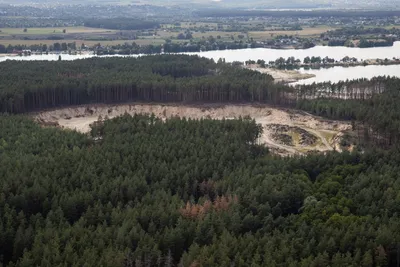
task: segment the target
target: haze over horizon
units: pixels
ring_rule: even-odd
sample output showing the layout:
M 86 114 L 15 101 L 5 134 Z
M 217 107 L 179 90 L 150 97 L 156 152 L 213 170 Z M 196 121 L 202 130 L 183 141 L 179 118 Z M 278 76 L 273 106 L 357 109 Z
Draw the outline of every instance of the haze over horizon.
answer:
M 326 8 L 349 9 L 369 9 L 396 8 L 400 7 L 400 2 L 393 0 L 379 0 L 375 1 L 371 0 L 336 0 L 332 1 L 324 0 L 289 0 L 283 2 L 279 0 L 252 0 L 248 1 L 234 0 L 156 0 L 136 0 L 131 1 L 127 0 L 88 0 L 84 1 L 72 0 L 67 3 L 58 1 L 48 0 L 0 0 L 0 4 L 55 4 L 59 5 L 78 4 L 136 4 L 159 5 L 171 6 L 172 5 L 178 5 L 187 6 L 195 4 L 202 6 L 207 5 L 207 7 L 241 8 L 271 9 L 284 8 L 291 8 L 295 9 L 304 8 Z

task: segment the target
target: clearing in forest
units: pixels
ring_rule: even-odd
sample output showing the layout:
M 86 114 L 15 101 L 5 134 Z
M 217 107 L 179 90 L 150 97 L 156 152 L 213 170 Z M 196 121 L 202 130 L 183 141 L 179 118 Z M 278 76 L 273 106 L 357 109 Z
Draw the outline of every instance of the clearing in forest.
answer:
M 41 112 L 34 115 L 36 120 L 43 125 L 54 126 L 75 130 L 85 133 L 89 132 L 91 124 L 101 119 L 113 118 L 125 114 L 153 114 L 158 117 L 164 119 L 177 116 L 195 119 L 207 118 L 216 119 L 230 119 L 249 116 L 254 119 L 263 126 L 263 133 L 258 142 L 264 144 L 277 154 L 285 155 L 302 154 L 312 151 L 320 151 L 341 150 L 340 145 L 341 137 L 352 128 L 349 122 L 327 120 L 307 113 L 290 109 L 280 109 L 262 105 L 197 105 L 193 106 L 181 105 L 137 104 L 125 104 L 123 105 L 88 105 Z

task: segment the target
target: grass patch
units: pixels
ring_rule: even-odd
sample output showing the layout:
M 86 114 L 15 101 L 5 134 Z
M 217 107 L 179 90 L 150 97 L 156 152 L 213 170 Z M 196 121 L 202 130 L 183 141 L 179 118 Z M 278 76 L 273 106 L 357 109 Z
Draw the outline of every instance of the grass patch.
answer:
M 300 134 L 298 132 L 294 131 L 289 131 L 288 134 L 289 135 L 292 137 L 293 143 L 296 147 L 299 146 L 300 140 Z
M 328 143 L 331 143 L 333 139 L 337 134 L 338 133 L 325 131 L 320 131 L 320 134 L 326 139 Z
M 202 38 L 202 37 L 207 38 L 210 36 L 214 36 L 212 37 L 217 38 L 217 36 L 221 36 L 221 38 L 225 38 L 230 39 L 231 36 L 234 36 L 236 40 L 237 38 L 238 40 L 238 35 L 242 35 L 246 36 L 247 35 L 239 32 L 233 32 L 215 31 L 210 31 L 208 32 L 203 33 L 199 32 L 193 33 L 193 37 L 196 38 Z

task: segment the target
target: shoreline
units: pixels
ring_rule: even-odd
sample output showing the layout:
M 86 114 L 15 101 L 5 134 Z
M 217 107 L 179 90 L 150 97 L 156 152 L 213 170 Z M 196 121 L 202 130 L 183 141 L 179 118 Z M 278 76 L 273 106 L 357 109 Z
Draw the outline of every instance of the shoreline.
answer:
M 328 48 L 335 49 L 342 48 L 358 50 L 380 49 L 385 48 L 392 48 L 397 46 L 400 47 L 400 41 L 395 41 L 392 46 L 374 47 L 369 47 L 361 48 L 357 47 L 339 46 L 332 46 L 316 45 L 312 47 L 306 48 L 297 47 L 293 46 L 277 47 L 269 46 L 258 46 L 253 48 L 247 47 L 248 48 L 226 49 L 203 50 L 192 52 L 175 52 L 175 54 L 194 54 L 212 52 L 236 51 L 241 50 L 243 51 L 264 49 L 282 51 L 304 51 L 317 48 Z M 65 55 L 84 55 L 107 56 L 129 56 L 148 55 L 152 55 L 155 53 L 150 53 L 142 54 L 144 53 L 134 54 L 121 54 L 116 51 L 115 50 L 115 54 L 110 54 L 104 53 L 106 54 L 97 55 L 95 50 L 87 50 L 83 51 L 79 50 L 73 50 L 70 54 L 66 51 L 60 52 L 48 52 L 48 55 L 59 55 L 57 54 Z M 0 57 L 9 56 L 18 56 L 18 54 L 8 53 L 4 54 L 0 54 Z M 46 55 L 46 52 L 32 52 L 32 55 Z M 169 54 L 172 52 L 166 52 L 165 53 Z M 161 52 L 162 55 L 164 52 Z
M 248 65 L 250 66 L 245 66 L 245 68 L 262 73 L 271 75 L 274 79 L 276 84 L 277 83 L 291 83 L 299 81 L 316 77 L 316 75 L 314 74 L 306 73 L 302 73 L 296 70 L 288 70 L 273 68 L 268 67 L 266 68 L 259 67 L 258 65 Z
M 378 59 L 368 59 L 363 61 L 351 62 L 346 62 L 324 63 L 312 63 L 306 64 L 304 63 L 287 66 L 282 66 L 282 67 L 266 65 L 265 69 L 266 68 L 269 68 L 281 70 L 297 70 L 302 68 L 306 70 L 310 70 L 327 69 L 337 67 L 342 67 L 347 68 L 363 66 L 381 66 L 400 65 L 400 59 L 388 59 L 386 62 L 385 59 L 380 59 L 376 58 Z

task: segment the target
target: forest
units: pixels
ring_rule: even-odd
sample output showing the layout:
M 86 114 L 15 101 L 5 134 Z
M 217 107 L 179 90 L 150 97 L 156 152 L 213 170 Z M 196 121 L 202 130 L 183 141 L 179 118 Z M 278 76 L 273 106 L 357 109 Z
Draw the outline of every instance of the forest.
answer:
M 167 102 L 192 104 L 197 103 L 240 103 L 253 102 L 288 107 L 296 107 L 320 115 L 338 119 L 355 120 L 360 139 L 386 145 L 391 145 L 399 140 L 397 112 L 390 112 L 387 107 L 391 107 L 397 111 L 396 102 L 399 98 L 400 79 L 388 77 L 379 77 L 369 80 L 364 79 L 333 84 L 329 83 L 299 86 L 298 88 L 275 83 L 270 75 L 264 74 L 246 69 L 239 65 L 226 63 L 221 58 L 218 62 L 197 56 L 179 55 L 157 55 L 134 58 L 94 58 L 71 61 L 58 61 L 52 62 L 42 61 L 30 62 L 6 61 L 0 65 L 0 112 L 21 113 L 36 111 L 43 109 L 94 103 L 153 102 L 163 103 Z M 393 114 L 390 118 L 387 114 Z
M 273 10 L 256 10 L 234 9 L 221 9 L 205 8 L 194 12 L 194 14 L 200 17 L 262 17 L 266 16 L 271 17 L 334 17 L 345 17 L 349 18 L 353 17 L 376 18 L 385 18 L 393 16 L 399 16 L 400 12 L 397 10 L 376 10 L 372 11 L 366 10 L 357 10 L 353 11 L 347 10 L 348 11 L 334 10 L 307 10 L 301 11 L 293 10 L 283 10 L 277 12 Z
M 359 45 L 357 46 L 361 48 L 378 47 L 382 47 L 393 46 L 394 42 L 393 39 L 389 39 L 391 38 L 383 40 L 378 41 L 374 40 L 361 39 Z
M 218 50 L 232 50 L 249 48 L 256 48 L 262 46 L 254 42 L 243 40 L 237 41 L 227 41 L 216 39 L 212 36 L 204 40 L 194 41 L 193 40 L 180 43 L 173 43 L 169 39 L 165 44 L 159 45 L 143 45 L 139 46 L 134 42 L 131 44 L 122 44 L 112 45 L 108 47 L 104 48 L 96 48 L 94 52 L 98 55 L 126 55 L 149 54 L 154 54 L 163 52 L 166 53 L 173 53 L 196 52 Z
M 398 28 L 394 28 L 394 27 L 390 29 L 374 27 L 372 28 L 360 26 L 358 27 L 347 27 L 333 30 L 329 31 L 326 33 L 321 34 L 321 37 L 330 36 L 335 37 L 350 36 L 371 35 L 388 35 L 393 34 L 391 35 L 396 35 L 400 34 L 400 30 Z
M 174 55 L 159 55 L 134 58 L 95 58 L 72 61 L 62 61 L 49 62 L 45 61 L 25 62 L 8 61 L 0 64 L 0 112 L 19 113 L 47 108 L 92 103 L 116 103 L 132 101 L 163 102 L 182 102 L 186 103 L 201 102 L 235 102 L 254 101 L 270 103 L 277 103 L 281 101 L 280 95 L 291 89 L 273 83 L 273 77 L 226 63 L 221 60 L 217 62 L 196 56 Z
M 358 132 L 358 137 L 370 145 L 373 144 L 385 147 L 398 146 L 400 139 L 400 135 L 398 129 L 400 129 L 400 111 L 398 105 L 400 98 L 400 79 L 391 77 L 378 77 L 370 80 L 362 79 L 342 82 L 333 84 L 331 83 L 324 83 L 309 85 L 298 87 L 296 107 L 328 118 L 350 120 L 353 122 L 354 127 Z
M 228 42 L 228 41 L 215 40 L 215 38 L 208 38 L 210 39 L 193 42 L 175 43 L 170 42 L 160 45 L 156 45 L 152 44 L 148 45 L 138 45 L 136 42 L 121 44 L 110 45 L 106 47 L 101 47 L 101 41 L 97 44 L 90 47 L 96 55 L 130 55 L 149 54 L 172 53 L 195 52 L 217 50 L 227 50 L 244 49 L 249 47 L 254 48 L 260 47 L 260 44 L 253 42 L 242 41 L 244 40 Z M 85 45 L 79 47 L 75 42 L 69 43 L 60 41 L 48 45 L 44 44 L 26 45 L 0 45 L 0 54 L 12 53 L 16 51 L 21 51 L 20 54 L 23 55 L 22 50 L 29 50 L 36 51 L 41 53 L 56 52 L 62 51 L 66 52 L 70 51 L 75 52 L 80 49 L 88 49 Z
M 6 54 L 10 54 L 18 50 L 20 55 L 25 55 L 25 56 L 29 54 L 27 51 L 23 52 L 23 50 L 27 50 L 38 51 L 45 53 L 54 51 L 58 52 L 63 51 L 65 52 L 70 50 L 74 51 L 78 48 L 75 42 L 70 43 L 62 42 L 55 42 L 55 43 L 47 45 L 48 44 L 25 45 L 12 45 L 10 44 L 7 46 L 0 44 L 0 53 Z
M 213 121 L 208 119 L 198 121 L 175 118 L 163 122 L 153 116 L 128 115 L 94 125 L 90 136 L 53 128 L 42 128 L 24 116 L 0 116 L 0 186 L 1 190 L 0 207 L 0 251 L 3 266 L 232 266 L 372 266 L 395 266 L 399 254 L 399 186 L 398 177 L 400 157 L 398 152 L 377 151 L 363 154 L 335 153 L 283 159 L 269 154 L 267 149 L 256 144 L 261 128 L 250 119 Z
M 390 77 L 303 86 L 294 91 L 282 85 L 274 85 L 272 77 L 225 63 L 192 56 L 163 55 L 154 57 L 89 59 L 66 62 L 26 62 L 8 61 L 0 65 L 2 114 L 0 118 L 0 266 L 77 266 L 144 267 L 151 266 L 254 266 L 287 267 L 398 266 L 400 262 L 400 179 L 400 152 L 397 145 L 400 114 L 398 109 L 400 80 Z M 391 146 L 375 146 L 373 141 L 361 151 L 319 153 L 283 158 L 273 154 L 259 142 L 263 128 L 249 117 L 226 120 L 171 118 L 164 121 L 152 115 L 127 115 L 94 123 L 89 134 L 38 125 L 24 112 L 87 103 L 108 103 L 125 101 L 199 103 L 204 102 L 265 103 L 285 107 L 296 107 L 325 117 L 351 120 L 376 139 Z

